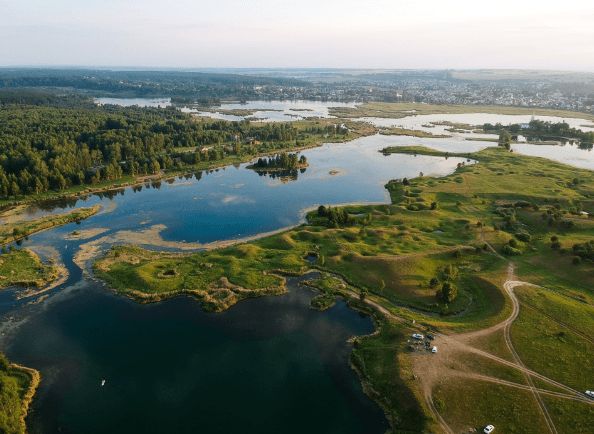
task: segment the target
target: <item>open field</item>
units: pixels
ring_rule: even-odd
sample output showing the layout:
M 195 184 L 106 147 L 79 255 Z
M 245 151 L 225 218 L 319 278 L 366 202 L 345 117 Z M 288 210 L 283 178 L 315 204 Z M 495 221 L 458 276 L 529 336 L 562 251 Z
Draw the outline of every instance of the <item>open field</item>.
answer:
M 339 117 L 349 118 L 370 117 L 393 118 L 400 118 L 412 115 L 441 114 L 484 113 L 511 115 L 533 115 L 554 116 L 576 118 L 594 120 L 594 115 L 587 113 L 567 111 L 567 110 L 546 109 L 527 107 L 499 106 L 465 105 L 442 105 L 419 103 L 392 103 L 372 102 L 357 106 L 356 108 L 340 107 L 335 107 L 330 109 L 330 114 Z
M 432 359 L 402 351 L 407 328 L 381 327 L 377 337 L 363 339 L 355 350 L 354 363 L 397 429 L 432 424 L 431 405 L 422 402 L 424 392 L 433 397 L 433 407 L 452 428 L 476 427 L 491 422 L 509 432 L 541 432 L 546 425 L 538 401 L 524 398 L 537 393 L 531 388 L 546 389 L 564 395 L 587 386 L 583 372 L 593 351 L 580 335 L 592 330 L 592 264 L 585 260 L 575 266 L 571 255 L 550 247 L 552 236 L 558 236 L 565 250 L 594 236 L 594 222 L 578 213 L 582 209 L 590 210 L 594 189 L 594 174 L 539 158 L 516 155 L 496 147 L 463 156 L 473 159 L 477 164 L 461 165 L 453 175 L 438 179 L 423 177 L 405 181 L 395 180 L 387 185 L 393 204 L 356 206 L 309 212 L 308 223 L 282 233 L 227 248 L 190 254 L 157 253 L 130 246 L 116 247 L 95 264 L 96 273 L 118 291 L 140 299 L 157 300 L 184 292 L 196 295 L 208 309 L 223 310 L 245 297 L 284 292 L 283 273 L 300 274 L 313 267 L 328 273 L 310 284 L 322 291 L 318 308 L 330 306 L 336 295 L 360 297 L 388 318 L 402 318 L 445 333 L 444 353 Z M 533 276 L 540 275 L 539 284 L 554 283 L 554 291 L 518 286 L 519 308 L 513 309 L 508 294 L 501 291 L 512 261 L 517 263 L 517 274 L 530 283 Z M 418 407 L 403 409 L 384 386 L 394 380 L 418 398 Z M 384 151 L 446 156 L 442 153 L 422 147 L 395 147 Z M 448 301 L 436 295 L 447 281 L 457 289 L 457 295 Z M 420 376 L 434 365 L 435 372 L 417 385 L 403 370 Z M 542 311 L 557 319 L 564 317 L 570 329 L 537 312 Z M 484 405 L 474 410 L 464 410 L 480 396 Z M 508 396 L 514 411 L 504 411 L 502 396 Z M 542 375 L 527 383 L 526 372 Z M 560 361 L 549 360 L 545 353 L 561 355 Z M 471 375 L 463 381 L 450 380 L 460 375 Z M 527 291 L 538 291 L 541 295 L 526 295 Z M 530 309 L 521 304 L 530 299 Z

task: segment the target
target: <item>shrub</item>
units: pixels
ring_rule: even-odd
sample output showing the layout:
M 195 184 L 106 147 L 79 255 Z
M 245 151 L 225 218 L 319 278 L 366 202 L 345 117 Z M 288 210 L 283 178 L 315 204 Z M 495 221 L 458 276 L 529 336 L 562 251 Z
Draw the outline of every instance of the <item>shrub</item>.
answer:
M 522 231 L 518 232 L 515 235 L 517 239 L 523 242 L 530 242 L 531 240 L 531 236 L 528 232 Z
M 451 282 L 447 281 L 442 284 L 442 289 L 437 292 L 437 296 L 445 303 L 450 303 L 456 299 L 457 295 L 457 287 Z
M 508 256 L 516 256 L 521 255 L 521 251 L 518 249 L 513 247 L 508 244 L 504 246 L 502 250 L 502 253 Z

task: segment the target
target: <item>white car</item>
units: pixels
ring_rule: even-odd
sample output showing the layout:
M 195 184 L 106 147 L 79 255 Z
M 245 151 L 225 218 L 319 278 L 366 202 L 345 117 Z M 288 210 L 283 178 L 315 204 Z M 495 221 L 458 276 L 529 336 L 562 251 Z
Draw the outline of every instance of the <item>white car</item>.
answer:
M 438 351 L 437 347 L 435 346 L 433 346 L 431 350 L 432 353 L 437 353 Z
M 487 434 L 488 434 L 492 433 L 495 429 L 494 425 L 487 425 L 484 429 L 484 433 Z
M 594 391 L 588 390 L 586 390 L 585 393 L 587 396 L 594 399 Z
M 423 335 L 418 333 L 414 333 L 413 335 L 412 333 L 412 338 L 417 339 L 415 340 L 420 340 L 424 339 L 424 336 Z

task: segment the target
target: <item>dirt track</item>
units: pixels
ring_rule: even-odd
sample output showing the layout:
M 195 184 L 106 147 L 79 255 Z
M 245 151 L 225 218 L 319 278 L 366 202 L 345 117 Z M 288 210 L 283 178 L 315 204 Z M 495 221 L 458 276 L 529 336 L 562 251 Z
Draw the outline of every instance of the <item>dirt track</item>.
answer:
M 535 286 L 529 283 L 515 280 L 513 264 L 509 263 L 508 278 L 504 283 L 503 287 L 512 304 L 512 311 L 509 316 L 500 322 L 492 326 L 481 330 L 465 333 L 447 335 L 443 334 L 437 334 L 439 342 L 439 353 L 431 356 L 421 355 L 413 358 L 413 370 L 420 382 L 422 391 L 427 404 L 444 433 L 452 434 L 454 432 L 437 410 L 433 402 L 433 388 L 441 381 L 448 378 L 459 377 L 465 377 L 480 381 L 486 381 L 510 387 L 531 391 L 550 433 L 557 434 L 557 430 L 540 395 L 545 395 L 582 402 L 594 405 L 594 402 L 586 397 L 580 392 L 568 386 L 529 369 L 525 366 L 514 347 L 510 333 L 511 326 L 520 313 L 520 303 L 514 292 L 514 288 L 521 286 Z M 495 362 L 520 371 L 526 380 L 526 385 L 480 374 L 451 368 L 461 363 L 467 354 L 475 354 Z M 507 360 L 473 346 L 471 342 L 477 338 L 489 336 L 503 329 L 504 339 L 514 361 Z M 535 387 L 533 377 L 564 391 L 560 392 L 551 391 Z M 390 312 L 388 317 L 395 318 Z

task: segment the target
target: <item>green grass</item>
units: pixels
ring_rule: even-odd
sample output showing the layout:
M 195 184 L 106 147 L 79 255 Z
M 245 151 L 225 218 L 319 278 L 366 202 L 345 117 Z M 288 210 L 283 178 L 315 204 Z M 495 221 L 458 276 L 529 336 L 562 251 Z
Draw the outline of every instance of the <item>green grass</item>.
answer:
M 47 284 L 56 278 L 58 274 L 56 267 L 43 264 L 37 255 L 32 251 L 25 249 L 20 249 L 16 250 L 11 250 L 5 253 L 0 254 L 0 289 L 13 286 L 35 287 L 40 288 Z
M 555 426 L 560 434 L 590 434 L 594 425 L 594 405 L 551 397 L 543 395 L 543 399 Z
M 509 315 L 511 306 L 501 290 L 509 261 L 514 261 L 519 278 L 546 286 L 546 290 L 518 288 L 519 297 L 533 306 L 532 311 L 525 306 L 511 332 L 518 353 L 530 368 L 574 387 L 586 388 L 586 379 L 594 377 L 590 360 L 594 349 L 577 334 L 537 312 L 544 312 L 587 334 L 593 329 L 594 308 L 591 289 L 594 285 L 594 269 L 591 262 L 572 265 L 571 245 L 594 238 L 594 220 L 579 216 L 578 209 L 594 211 L 594 173 L 547 160 L 510 153 L 501 148 L 491 148 L 463 156 L 475 160 L 477 164 L 460 166 L 453 175 L 442 178 L 419 177 L 404 183 L 398 179 L 387 184 L 392 204 L 342 207 L 352 220 L 341 226 L 314 212 L 307 214 L 308 223 L 288 231 L 237 246 L 191 254 L 154 253 L 134 247 L 117 247 L 96 263 L 97 274 L 120 292 L 143 299 L 156 300 L 186 292 L 197 296 L 209 309 L 222 310 L 245 297 L 283 292 L 283 279 L 277 272 L 302 273 L 313 266 L 326 273 L 312 285 L 323 293 L 314 303 L 323 309 L 339 294 L 357 296 L 360 290 L 368 291 L 368 298 L 392 313 L 422 325 L 448 332 L 479 329 L 497 323 Z M 475 381 L 441 384 L 436 393 L 448 420 L 459 430 L 494 422 L 501 432 L 537 432 L 544 428 L 528 392 Z M 354 362 L 377 393 L 371 395 L 381 402 L 394 425 L 414 431 L 427 422 L 416 393 L 411 392 L 410 399 L 397 399 L 410 383 L 400 356 L 401 330 L 388 325 L 374 338 L 365 338 L 355 350 Z M 518 382 L 522 381 L 517 372 L 477 360 L 467 360 L 464 368 Z M 458 297 L 448 304 L 436 297 L 436 289 L 446 279 L 445 268 L 454 270 L 449 278 L 458 289 Z M 412 152 L 444 157 L 440 152 L 417 147 L 391 149 L 387 152 Z M 500 339 L 479 344 L 508 359 Z M 501 258 L 510 241 L 520 255 Z M 550 236 L 559 236 L 562 251 L 550 247 Z M 414 408 L 402 408 L 405 402 L 415 402 Z M 305 258 L 313 253 L 316 258 L 313 264 Z M 438 278 L 438 286 L 430 286 L 430 279 Z M 231 284 L 222 285 L 221 276 Z
M 95 206 L 86 208 L 79 208 L 63 214 L 52 215 L 33 220 L 18 221 L 2 224 L 0 231 L 0 245 L 23 239 L 34 233 L 38 232 L 58 226 L 80 221 L 90 217 L 100 211 L 100 204 Z
M 532 309 L 521 308 L 519 316 L 512 326 L 511 334 L 514 346 L 525 365 L 535 371 L 569 386 L 582 391 L 592 387 L 591 380 L 594 376 L 594 365 L 591 360 L 594 353 L 594 345 L 562 325 Z M 590 308 L 589 323 L 594 317 L 594 309 Z M 546 311 L 555 314 L 555 308 Z M 560 317 L 566 319 L 573 314 Z M 593 329 L 589 328 L 590 335 Z M 567 311 L 567 306 L 562 309 Z
M 0 353 L 0 432 L 8 434 L 24 434 L 26 430 L 24 420 L 26 413 L 30 396 L 29 388 L 34 380 L 28 370 L 23 369 L 10 365 L 8 361 L 2 353 Z
M 445 381 L 436 388 L 433 398 L 436 406 L 441 415 L 455 432 L 469 432 L 472 428 L 472 432 L 481 432 L 486 425 L 493 424 L 498 432 L 509 434 L 513 433 L 522 434 L 537 434 L 546 432 L 547 428 L 540 414 L 536 403 L 530 391 L 513 388 L 506 386 L 468 379 L 460 378 Z
M 399 363 L 398 354 L 402 352 L 406 339 L 402 326 L 384 321 L 379 325 L 379 332 L 375 335 L 356 339 L 352 356 L 353 364 L 363 379 L 367 393 L 378 401 L 385 411 L 394 433 L 409 432 L 423 432 L 429 422 L 412 391 L 402 377 L 403 371 Z

